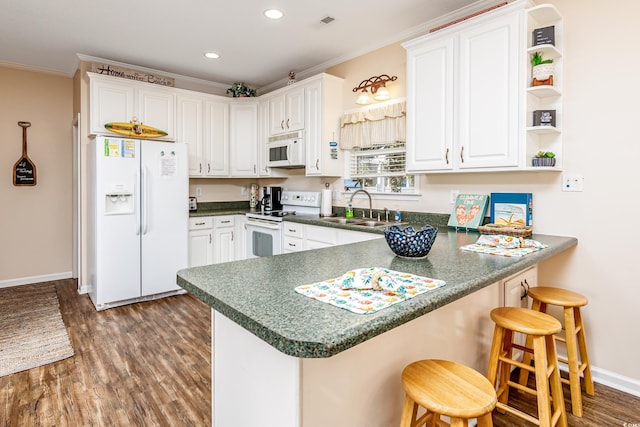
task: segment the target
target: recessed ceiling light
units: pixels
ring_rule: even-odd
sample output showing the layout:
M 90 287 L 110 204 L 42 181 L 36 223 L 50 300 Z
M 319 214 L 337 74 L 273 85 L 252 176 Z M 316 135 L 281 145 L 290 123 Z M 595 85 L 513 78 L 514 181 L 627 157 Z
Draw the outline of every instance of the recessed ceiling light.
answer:
M 264 11 L 264 15 L 269 18 L 272 19 L 280 19 L 284 16 L 283 12 L 277 9 L 269 9 Z
M 208 52 L 204 53 L 205 58 L 216 59 L 220 58 L 220 55 L 218 53 L 214 52 Z

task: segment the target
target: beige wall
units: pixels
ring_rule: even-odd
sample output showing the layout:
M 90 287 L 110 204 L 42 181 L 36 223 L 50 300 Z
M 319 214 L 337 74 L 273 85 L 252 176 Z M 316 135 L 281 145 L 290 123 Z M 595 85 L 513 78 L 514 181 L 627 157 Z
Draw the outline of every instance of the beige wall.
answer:
M 1 204 L 0 217 L 0 286 L 12 284 L 14 279 L 33 277 L 70 277 L 72 268 L 72 201 L 71 197 L 72 183 L 71 164 L 72 142 L 72 112 L 73 94 L 71 78 L 4 67 L 0 67 L 0 133 L 2 140 L 0 147 L 1 176 L 0 183 Z M 17 125 L 17 121 L 30 121 L 32 126 L 27 131 L 28 155 L 37 167 L 37 186 L 13 186 L 13 165 L 21 156 L 22 128 Z

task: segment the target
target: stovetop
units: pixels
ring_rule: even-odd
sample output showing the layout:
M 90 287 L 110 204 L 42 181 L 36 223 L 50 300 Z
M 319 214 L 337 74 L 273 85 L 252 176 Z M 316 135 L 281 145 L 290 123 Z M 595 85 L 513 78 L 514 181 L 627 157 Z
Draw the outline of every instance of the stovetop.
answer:
M 282 221 L 283 217 L 291 215 L 301 214 L 306 215 L 319 216 L 321 203 L 321 192 L 313 191 L 298 191 L 286 190 L 282 192 L 281 202 L 283 206 L 282 210 L 247 213 L 246 217 L 274 221 Z

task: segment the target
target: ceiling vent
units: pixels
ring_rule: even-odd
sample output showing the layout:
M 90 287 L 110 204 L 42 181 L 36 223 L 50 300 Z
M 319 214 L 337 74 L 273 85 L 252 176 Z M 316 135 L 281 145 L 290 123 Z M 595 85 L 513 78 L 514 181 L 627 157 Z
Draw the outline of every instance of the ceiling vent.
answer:
M 322 23 L 327 24 L 328 24 L 335 20 L 335 19 L 329 16 L 326 17 L 321 20 Z

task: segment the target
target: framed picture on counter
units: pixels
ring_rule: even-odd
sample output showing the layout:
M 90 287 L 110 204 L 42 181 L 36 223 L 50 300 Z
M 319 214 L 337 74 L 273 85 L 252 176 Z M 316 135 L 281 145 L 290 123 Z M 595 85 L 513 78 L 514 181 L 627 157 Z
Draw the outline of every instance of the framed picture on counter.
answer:
M 480 194 L 458 194 L 455 202 L 453 211 L 449 219 L 448 227 L 455 228 L 459 228 L 477 230 L 478 226 L 482 225 L 488 205 L 489 196 Z
M 490 219 L 491 223 L 498 225 L 513 226 L 517 225 L 524 226 L 532 226 L 532 193 L 491 193 L 491 215 Z

